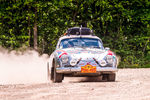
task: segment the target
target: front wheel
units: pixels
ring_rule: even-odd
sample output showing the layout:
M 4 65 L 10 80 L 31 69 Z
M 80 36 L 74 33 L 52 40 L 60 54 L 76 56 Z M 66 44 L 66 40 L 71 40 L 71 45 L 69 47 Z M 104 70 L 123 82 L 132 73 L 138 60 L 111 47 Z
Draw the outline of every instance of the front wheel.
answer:
M 50 78 L 50 74 L 49 67 L 49 62 L 47 62 L 47 80 L 51 79 Z
M 54 81 L 54 68 L 52 66 L 51 71 L 51 80 Z
M 53 81 L 54 83 L 58 83 L 62 82 L 63 78 L 64 78 L 63 74 L 57 73 L 56 74 L 56 69 L 55 67 L 53 73 L 54 71 L 54 77 Z
M 102 80 L 106 80 L 110 82 L 114 82 L 116 78 L 116 74 L 114 73 L 110 73 L 112 74 L 103 74 Z
M 108 81 L 114 82 L 116 78 L 116 74 L 114 72 L 113 74 L 109 74 L 108 77 Z

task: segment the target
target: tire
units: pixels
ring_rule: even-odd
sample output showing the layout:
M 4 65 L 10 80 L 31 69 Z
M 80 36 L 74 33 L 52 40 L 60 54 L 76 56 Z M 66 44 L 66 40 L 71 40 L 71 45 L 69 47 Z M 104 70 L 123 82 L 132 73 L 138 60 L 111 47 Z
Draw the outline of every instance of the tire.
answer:
M 112 74 L 108 74 L 107 80 L 113 82 L 114 82 L 116 78 L 116 74 L 114 73 Z
M 53 59 L 53 67 L 51 69 L 51 79 L 54 83 L 58 83 L 62 82 L 63 78 L 64 80 L 64 75 L 56 72 L 55 61 Z
M 108 75 L 107 74 L 103 74 L 102 76 L 102 80 L 105 81 L 109 80 L 108 79 Z
M 52 66 L 51 71 L 51 80 L 54 81 L 54 68 Z
M 63 78 L 64 78 L 63 74 L 57 73 L 56 72 L 56 68 L 54 68 L 54 77 L 53 81 L 54 83 L 58 83 L 62 82 Z
M 47 62 L 47 79 L 49 82 L 50 78 L 50 73 L 49 66 L 49 62 Z

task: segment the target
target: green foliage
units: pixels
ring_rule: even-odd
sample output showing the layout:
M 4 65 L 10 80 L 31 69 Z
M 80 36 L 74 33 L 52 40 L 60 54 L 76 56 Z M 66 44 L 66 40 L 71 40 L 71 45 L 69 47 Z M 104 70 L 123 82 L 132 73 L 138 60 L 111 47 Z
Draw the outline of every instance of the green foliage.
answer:
M 150 4 L 149 0 L 50 0 L 52 1 L 46 0 L 3 0 L 0 3 L 0 45 L 6 48 L 13 49 L 17 49 L 24 46 L 28 47 L 33 48 L 33 43 L 34 37 L 33 32 L 34 22 L 37 21 L 38 35 L 38 51 L 41 53 L 48 53 L 48 54 L 52 53 L 55 48 L 58 38 L 64 33 L 67 28 L 81 25 L 86 26 L 94 30 L 96 35 L 100 37 L 103 41 L 105 47 L 110 47 L 115 53 L 121 57 L 121 62 L 119 67 L 123 68 L 130 67 L 136 68 L 145 67 L 150 67 L 150 12 L 149 7 L 150 9 Z M 36 19 L 35 12 L 37 10 L 37 17 Z

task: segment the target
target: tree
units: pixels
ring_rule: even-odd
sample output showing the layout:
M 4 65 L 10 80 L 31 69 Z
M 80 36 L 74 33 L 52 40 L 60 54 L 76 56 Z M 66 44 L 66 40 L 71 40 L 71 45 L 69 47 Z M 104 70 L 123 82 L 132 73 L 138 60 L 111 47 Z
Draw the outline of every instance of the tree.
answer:
M 0 45 L 6 48 L 13 49 L 17 49 L 24 46 L 26 47 L 33 48 L 41 53 L 48 53 L 48 54 L 52 53 L 55 48 L 58 39 L 66 30 L 68 28 L 76 26 L 86 26 L 94 30 L 95 34 L 100 37 L 103 41 L 105 46 L 109 47 L 119 55 L 121 56 L 122 60 L 120 67 L 126 67 L 130 65 L 138 67 L 138 66 L 142 66 L 146 64 L 149 64 L 148 60 L 150 60 L 150 39 L 149 41 L 150 33 L 150 2 L 147 0 L 58 0 L 50 0 L 52 1 L 46 0 L 42 1 L 38 0 L 24 0 L 26 1 L 18 0 L 1 0 L 0 3 Z

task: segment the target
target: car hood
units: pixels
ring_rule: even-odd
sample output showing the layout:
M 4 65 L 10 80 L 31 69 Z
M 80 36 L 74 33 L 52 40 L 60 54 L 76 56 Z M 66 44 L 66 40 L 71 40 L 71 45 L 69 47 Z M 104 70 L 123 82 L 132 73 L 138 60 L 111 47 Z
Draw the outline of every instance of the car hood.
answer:
M 80 59 L 85 60 L 83 59 L 88 59 L 92 58 L 93 60 L 93 58 L 98 59 L 99 59 L 99 60 L 104 58 L 108 53 L 108 51 L 106 50 L 91 48 L 69 48 L 65 49 L 62 49 L 56 50 L 58 56 L 60 59 L 62 55 L 67 55 L 71 57 L 72 58 Z

